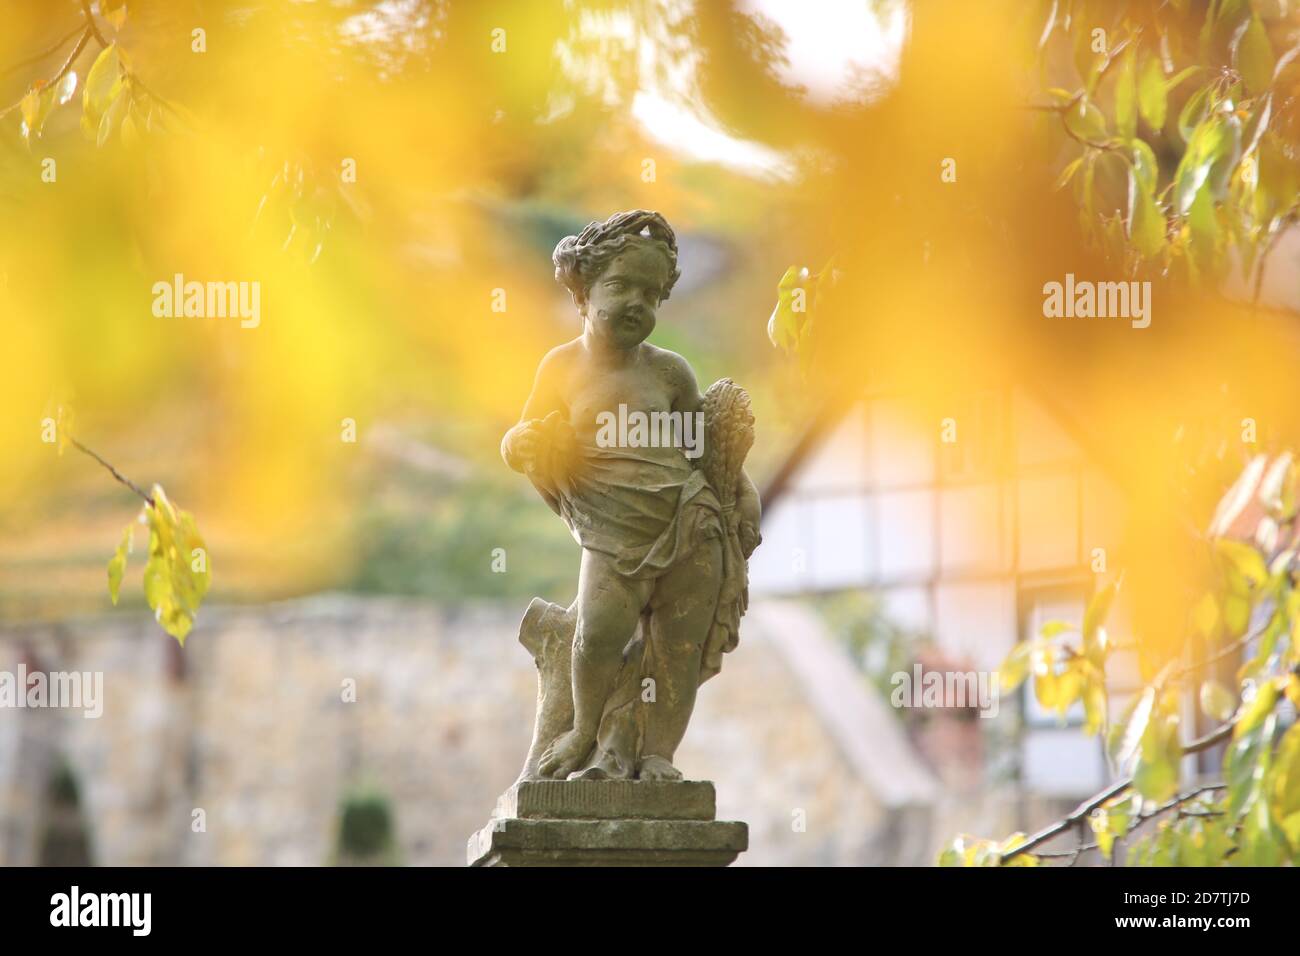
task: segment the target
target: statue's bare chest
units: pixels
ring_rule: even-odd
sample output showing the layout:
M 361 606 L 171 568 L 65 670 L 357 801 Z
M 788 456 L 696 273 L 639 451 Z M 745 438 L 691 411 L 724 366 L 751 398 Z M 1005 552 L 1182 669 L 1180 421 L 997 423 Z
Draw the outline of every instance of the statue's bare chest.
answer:
M 597 416 L 604 412 L 618 413 L 621 405 L 629 412 L 635 411 L 649 413 L 672 410 L 674 395 L 673 386 L 659 370 L 648 366 L 638 366 L 633 368 L 612 370 L 576 369 L 569 377 L 567 402 L 571 424 L 581 432 L 597 426 Z

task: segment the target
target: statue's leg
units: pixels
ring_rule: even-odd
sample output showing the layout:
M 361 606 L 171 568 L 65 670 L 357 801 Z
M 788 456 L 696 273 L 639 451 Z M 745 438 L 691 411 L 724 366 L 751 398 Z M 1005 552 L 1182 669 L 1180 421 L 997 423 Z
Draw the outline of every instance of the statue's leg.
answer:
M 652 600 L 649 633 L 649 676 L 655 680 L 654 702 L 645 704 L 646 730 L 638 774 L 641 779 L 681 779 L 681 774 L 671 765 L 675 752 L 683 737 L 693 709 L 699 681 L 703 648 L 714 619 L 722 579 L 723 563 L 721 541 L 715 538 L 703 542 L 686 558 L 659 579 Z
M 612 691 L 622 663 L 622 652 L 635 631 L 640 614 L 649 599 L 654 582 L 628 580 L 619 574 L 605 555 L 584 549 L 581 561 L 577 605 L 577 625 L 572 652 L 572 685 L 574 704 L 574 727 L 555 741 L 542 756 L 538 766 L 542 776 L 561 779 L 580 767 L 590 753 L 594 744 L 606 701 Z

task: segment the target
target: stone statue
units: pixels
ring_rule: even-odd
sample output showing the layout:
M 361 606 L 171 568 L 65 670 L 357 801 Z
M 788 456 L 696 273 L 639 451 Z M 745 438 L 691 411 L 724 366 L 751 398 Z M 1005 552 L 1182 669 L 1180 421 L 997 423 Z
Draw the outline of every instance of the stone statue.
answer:
M 753 420 L 746 392 L 724 378 L 702 395 L 691 367 L 682 356 L 647 343 L 659 308 L 678 278 L 676 234 L 660 214 L 639 209 L 615 215 L 562 240 L 553 253 L 557 280 L 569 290 L 583 322 L 583 334 L 545 355 L 520 420 L 503 438 L 501 453 L 511 469 L 524 473 L 582 546 L 577 598 L 568 609 L 535 598 L 524 616 L 519 639 L 535 658 L 540 674 L 534 738 L 519 781 L 617 779 L 676 781 L 683 777 L 672 761 L 688 724 L 699 685 L 720 671 L 722 654 L 735 648 L 747 598 L 747 559 L 759 542 L 760 497 L 741 465 L 753 441 Z

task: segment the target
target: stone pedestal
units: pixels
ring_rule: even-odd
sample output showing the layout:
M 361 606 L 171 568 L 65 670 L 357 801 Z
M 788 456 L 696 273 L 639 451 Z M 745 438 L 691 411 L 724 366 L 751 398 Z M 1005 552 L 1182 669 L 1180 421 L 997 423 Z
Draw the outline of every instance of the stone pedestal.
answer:
M 714 784 L 706 781 L 659 782 L 628 780 L 519 781 L 500 797 L 488 825 L 468 839 L 467 855 L 470 866 L 726 866 L 748 847 L 748 828 L 744 822 L 716 821 Z

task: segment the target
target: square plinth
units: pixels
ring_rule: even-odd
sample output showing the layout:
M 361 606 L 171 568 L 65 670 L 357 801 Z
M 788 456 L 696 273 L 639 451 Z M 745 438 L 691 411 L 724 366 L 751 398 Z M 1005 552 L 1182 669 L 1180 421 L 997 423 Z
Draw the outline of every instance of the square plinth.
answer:
M 746 823 L 714 820 L 715 798 L 713 784 L 706 781 L 522 781 L 502 794 L 490 823 L 468 840 L 467 855 L 470 866 L 726 866 L 748 847 L 748 832 Z

